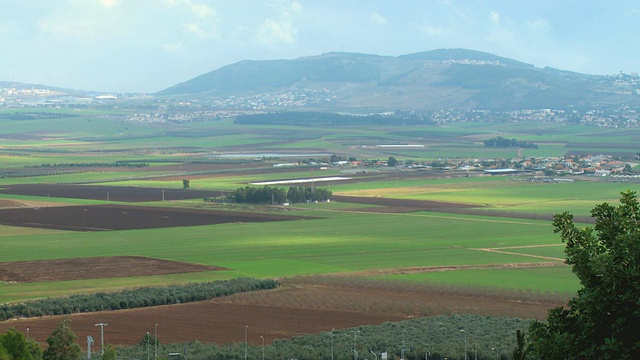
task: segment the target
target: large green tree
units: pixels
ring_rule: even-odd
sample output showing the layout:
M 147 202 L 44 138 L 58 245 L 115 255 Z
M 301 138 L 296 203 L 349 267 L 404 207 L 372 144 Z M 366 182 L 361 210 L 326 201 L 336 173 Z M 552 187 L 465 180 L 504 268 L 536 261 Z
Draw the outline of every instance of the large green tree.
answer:
M 24 335 L 20 332 L 13 328 L 9 328 L 5 334 L 0 334 L 0 346 L 2 346 L 6 352 L 10 359 L 17 360 L 29 360 L 33 359 L 29 349 L 29 344 Z
M 77 337 L 73 331 L 69 327 L 70 320 L 65 317 L 59 322 L 57 327 L 47 339 L 48 346 L 43 355 L 43 360 L 81 360 L 82 352 L 80 345 L 76 342 Z
M 569 301 L 567 308 L 559 307 L 551 310 L 546 323 L 534 322 L 530 328 L 530 349 L 535 356 L 548 360 L 559 359 L 640 359 L 640 206 L 635 192 L 628 191 L 621 194 L 620 204 L 614 206 L 606 203 L 597 206 L 590 212 L 595 221 L 594 226 L 579 227 L 574 223 L 572 215 L 567 212 L 555 215 L 554 230 L 566 244 L 566 262 L 571 265 L 582 286 L 575 297 Z

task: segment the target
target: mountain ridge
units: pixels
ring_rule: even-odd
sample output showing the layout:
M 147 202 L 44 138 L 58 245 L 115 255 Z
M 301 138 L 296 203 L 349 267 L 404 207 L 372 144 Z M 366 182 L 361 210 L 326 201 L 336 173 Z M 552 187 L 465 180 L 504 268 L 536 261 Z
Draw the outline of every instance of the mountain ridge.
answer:
M 246 60 L 231 64 L 160 91 L 155 95 L 172 98 L 184 98 L 204 100 L 235 96 L 245 97 L 259 94 L 298 91 L 305 89 L 329 91 L 333 100 L 323 106 L 354 110 L 363 109 L 394 110 L 461 109 L 504 110 L 581 107 L 595 104 L 616 106 L 628 103 L 638 104 L 638 96 L 633 96 L 633 89 L 627 94 L 606 83 L 607 76 L 583 74 L 551 68 L 539 68 L 530 64 L 479 51 L 464 49 L 440 49 L 397 56 L 334 52 L 288 60 L 266 60 L 260 61 Z M 314 105 L 314 110 L 323 107 Z

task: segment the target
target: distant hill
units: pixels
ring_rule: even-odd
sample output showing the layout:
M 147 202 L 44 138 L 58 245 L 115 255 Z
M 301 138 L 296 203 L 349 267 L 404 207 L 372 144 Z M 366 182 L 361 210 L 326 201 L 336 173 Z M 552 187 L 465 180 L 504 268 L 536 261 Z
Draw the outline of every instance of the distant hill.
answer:
M 549 68 L 538 68 L 530 64 L 482 52 L 463 49 L 442 49 L 394 57 L 353 53 L 331 53 L 291 60 L 242 61 L 202 75 L 159 92 L 158 96 L 204 100 L 234 96 L 239 97 L 306 91 L 322 91 L 329 95 L 330 101 L 307 106 L 314 109 L 374 110 L 387 111 L 400 110 L 463 109 L 510 110 L 525 109 L 615 106 L 622 104 L 638 104 L 640 99 L 629 86 L 621 88 L 611 77 L 581 74 Z
M 81 95 L 87 93 L 86 91 L 69 89 L 65 88 L 56 87 L 40 84 L 35 84 L 18 82 L 8 81 L 0 81 L 0 89 L 5 89 L 28 90 L 47 90 L 51 92 L 51 95 L 70 94 L 77 95 Z M 38 95 L 46 95 L 41 93 Z

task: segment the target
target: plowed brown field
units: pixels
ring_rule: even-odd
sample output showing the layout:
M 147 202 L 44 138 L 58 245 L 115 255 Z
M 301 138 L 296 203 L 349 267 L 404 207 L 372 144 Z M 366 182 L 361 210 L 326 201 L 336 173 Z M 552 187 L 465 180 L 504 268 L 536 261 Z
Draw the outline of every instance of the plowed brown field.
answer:
M 105 341 L 109 343 L 128 345 L 139 343 L 147 331 L 152 332 L 158 323 L 158 339 L 163 343 L 196 340 L 221 344 L 244 341 L 244 327 L 248 326 L 248 341 L 259 345 L 262 335 L 268 343 L 274 339 L 370 324 L 377 324 L 388 321 L 397 321 L 417 317 L 456 313 L 461 314 L 466 313 L 541 319 L 546 317 L 548 308 L 562 304 L 559 300 L 539 300 L 487 294 L 477 294 L 433 288 L 398 287 L 366 284 L 357 287 L 357 280 L 350 285 L 332 284 L 330 279 L 323 283 L 308 283 L 291 280 L 274 290 L 239 294 L 203 302 L 131 310 L 111 311 L 72 315 L 71 329 L 82 339 L 89 335 L 99 340 L 99 329 L 93 325 L 102 322 L 110 324 L 105 329 Z M 0 323 L 0 332 L 12 326 L 24 333 L 29 328 L 31 337 L 43 343 L 51 333 L 60 317 L 14 320 Z

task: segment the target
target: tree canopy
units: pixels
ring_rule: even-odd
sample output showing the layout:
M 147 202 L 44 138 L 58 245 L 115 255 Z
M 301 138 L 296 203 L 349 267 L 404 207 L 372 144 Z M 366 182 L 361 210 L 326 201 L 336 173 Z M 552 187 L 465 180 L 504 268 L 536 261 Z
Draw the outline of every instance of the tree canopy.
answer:
M 575 297 L 569 301 L 568 308 L 560 307 L 550 310 L 546 323 L 534 322 L 530 328 L 531 343 L 530 348 L 532 355 L 545 359 L 640 359 L 640 333 L 637 328 L 640 323 L 640 205 L 635 192 L 628 191 L 621 194 L 620 204 L 616 206 L 605 203 L 596 206 L 591 212 L 596 225 L 580 228 L 574 223 L 572 214 L 566 212 L 555 215 L 554 232 L 559 233 L 566 244 L 566 263 L 571 265 L 582 286 Z
M 59 322 L 57 327 L 51 335 L 47 338 L 48 348 L 44 351 L 43 358 L 45 360 L 77 360 L 81 359 L 82 351 L 80 345 L 76 342 L 77 338 L 74 332 L 70 329 L 69 324 L 70 320 L 65 317 Z

